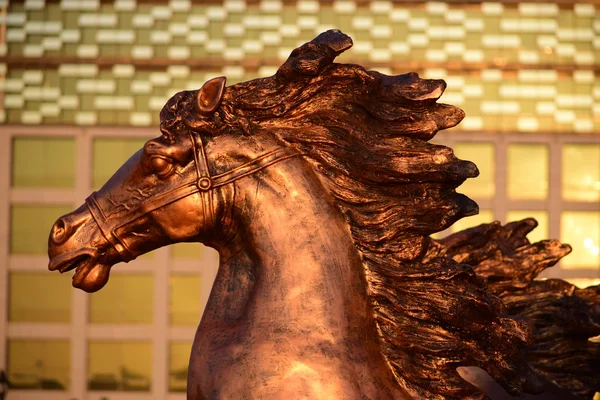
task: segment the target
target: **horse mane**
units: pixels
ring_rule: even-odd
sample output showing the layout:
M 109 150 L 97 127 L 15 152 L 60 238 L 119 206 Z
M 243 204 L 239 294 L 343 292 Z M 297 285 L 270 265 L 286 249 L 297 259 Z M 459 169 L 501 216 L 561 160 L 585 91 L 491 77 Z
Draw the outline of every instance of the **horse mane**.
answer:
M 506 314 L 502 302 L 489 292 L 470 266 L 456 262 L 446 256 L 434 257 L 426 256 L 433 243 L 429 236 L 448 227 L 458 219 L 478 212 L 477 204 L 454 190 L 466 179 L 479 175 L 474 163 L 457 159 L 450 148 L 427 142 L 440 130 L 456 126 L 464 116 L 463 111 L 453 106 L 436 103 L 446 86 L 442 80 L 422 80 L 415 74 L 388 76 L 353 65 L 333 63 L 334 58 L 352 45 L 352 39 L 338 31 L 328 31 L 294 51 L 274 76 L 237 84 L 226 88 L 220 107 L 211 118 L 200 118 L 192 104 L 196 93 L 177 95 L 164 107 L 161 119 L 164 123 L 176 104 L 178 119 L 183 119 L 188 128 L 211 135 L 232 131 L 248 134 L 269 134 L 306 155 L 346 219 L 364 267 L 368 284 L 367 291 L 374 314 L 382 352 L 399 384 L 413 396 L 431 399 L 454 398 L 485 398 L 482 392 L 462 379 L 455 368 L 462 366 L 480 366 L 512 394 L 520 393 L 527 380 L 535 381 L 534 374 L 520 352 L 533 341 L 533 332 L 527 321 Z
M 556 240 L 544 240 L 531 244 L 526 235 L 537 226 L 537 221 L 530 219 L 509 223 L 503 226 L 497 222 L 477 226 L 451 235 L 433 243 L 428 252 L 428 257 L 448 256 L 472 266 L 478 275 L 487 278 L 489 291 L 500 298 L 511 314 L 525 317 L 535 325 L 536 335 L 535 343 L 524 350 L 525 357 L 534 370 L 561 388 L 582 398 L 591 399 L 600 389 L 600 322 L 600 285 L 580 289 L 561 279 L 535 280 L 542 271 L 554 265 L 563 257 L 571 252 L 571 247 Z

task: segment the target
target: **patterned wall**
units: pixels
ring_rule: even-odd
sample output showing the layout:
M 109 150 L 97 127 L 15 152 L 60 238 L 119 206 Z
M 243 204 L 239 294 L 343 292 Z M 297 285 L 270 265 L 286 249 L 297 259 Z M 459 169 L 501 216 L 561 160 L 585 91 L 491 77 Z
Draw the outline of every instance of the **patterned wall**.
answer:
M 156 125 L 158 112 L 168 97 L 180 90 L 197 88 L 208 78 L 222 74 L 227 76 L 230 83 L 272 74 L 293 49 L 326 29 L 339 28 L 353 37 L 355 45 L 340 61 L 359 63 L 386 73 L 418 72 L 425 77 L 447 79 L 448 89 L 442 100 L 463 107 L 468 116 L 457 129 L 480 132 L 521 132 L 600 133 L 600 71 L 596 63 L 600 58 L 600 7 L 590 3 L 570 5 L 539 3 L 504 4 L 499 3 L 449 4 L 440 2 L 408 3 L 385 1 L 358 2 L 345 0 L 332 2 L 261 0 L 210 2 L 173 1 L 155 2 L 74 0 L 46 3 L 42 0 L 28 0 L 23 2 L 11 1 L 8 11 L 0 20 L 6 27 L 0 70 L 4 95 L 0 120 L 11 124 Z
M 445 139 L 460 158 L 476 161 L 482 176 L 461 186 L 461 191 L 480 202 L 481 214 L 458 222 L 453 231 L 496 219 L 504 222 L 534 216 L 541 224 L 529 239 L 559 238 L 576 249 L 554 273 L 583 287 L 598 281 L 600 230 L 600 17 L 600 4 L 574 4 L 465 2 L 461 4 L 410 1 L 180 0 L 0 0 L 0 123 L 19 125 L 130 126 L 158 126 L 158 111 L 172 94 L 183 89 L 197 89 L 209 78 L 226 74 L 230 83 L 273 74 L 292 49 L 327 29 L 339 28 L 353 37 L 355 45 L 339 61 L 357 63 L 391 74 L 417 71 L 424 77 L 445 79 L 449 87 L 441 100 L 464 108 L 468 117 Z M 93 297 L 73 297 L 68 275 L 47 275 L 45 254 L 48 229 L 57 216 L 72 208 L 73 194 L 99 187 L 144 140 L 129 129 L 111 129 L 118 137 L 95 136 L 94 129 L 58 129 L 68 137 L 22 135 L 41 131 L 10 127 L 0 134 L 0 160 L 11 173 L 0 181 L 5 200 L 0 200 L 0 232 L 6 232 L 6 252 L 0 245 L 0 294 L 0 347 L 0 369 L 7 369 L 14 388 L 65 389 L 69 392 L 34 392 L 11 390 L 11 398 L 55 400 L 105 397 L 98 389 L 142 392 L 105 395 L 113 399 L 185 398 L 167 393 L 185 390 L 191 339 L 216 272 L 216 255 L 203 248 L 173 246 L 143 257 L 111 278 L 111 284 Z M 537 138 L 530 135 L 476 135 L 480 133 L 538 132 Z M 581 137 L 570 133 L 594 134 Z

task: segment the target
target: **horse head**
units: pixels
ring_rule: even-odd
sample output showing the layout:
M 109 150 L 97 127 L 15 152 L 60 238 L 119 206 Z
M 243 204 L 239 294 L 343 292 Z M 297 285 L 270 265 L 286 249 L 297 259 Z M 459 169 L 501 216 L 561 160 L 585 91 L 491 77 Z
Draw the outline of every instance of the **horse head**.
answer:
M 199 241 L 210 244 L 221 234 L 226 234 L 227 224 L 222 221 L 227 203 L 222 200 L 231 196 L 231 191 L 226 184 L 290 155 L 282 151 L 271 151 L 247 162 L 253 153 L 250 149 L 239 155 L 239 141 L 225 139 L 232 136 L 218 132 L 219 117 L 216 112 L 225 91 L 225 76 L 207 81 L 200 90 L 179 92 L 170 99 L 161 112 L 161 136 L 150 140 L 123 165 L 100 190 L 91 194 L 78 209 L 59 218 L 52 227 L 49 239 L 49 269 L 64 272 L 74 269 L 73 286 L 92 293 L 100 289 L 108 282 L 111 267 L 118 262 L 128 262 L 143 254 L 163 246 L 179 242 Z M 213 153 L 210 172 L 206 149 L 220 148 Z M 217 141 L 211 139 L 217 133 L 223 134 L 224 139 Z

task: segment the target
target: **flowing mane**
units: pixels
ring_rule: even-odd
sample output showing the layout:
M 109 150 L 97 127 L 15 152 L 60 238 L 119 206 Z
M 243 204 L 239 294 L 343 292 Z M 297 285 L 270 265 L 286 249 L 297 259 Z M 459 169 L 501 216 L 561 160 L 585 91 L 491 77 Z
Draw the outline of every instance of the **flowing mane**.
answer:
M 353 65 L 333 63 L 334 58 L 352 45 L 350 38 L 337 31 L 329 31 L 294 51 L 274 76 L 237 84 L 226 88 L 221 104 L 211 119 L 199 118 L 188 103 L 197 98 L 193 92 L 177 94 L 163 109 L 165 117 L 176 108 L 178 116 L 190 129 L 207 136 L 234 130 L 246 135 L 271 135 L 306 156 L 345 217 L 365 270 L 368 294 L 376 320 L 381 350 L 400 385 L 414 396 L 428 398 L 481 398 L 485 395 L 458 375 L 456 368 L 460 366 L 480 366 L 512 393 L 518 393 L 532 373 L 519 351 L 531 342 L 533 334 L 528 324 L 518 318 L 506 315 L 503 304 L 488 291 L 471 267 L 446 257 L 432 257 L 427 255 L 432 242 L 428 235 L 446 228 L 459 219 L 478 212 L 477 204 L 455 190 L 464 180 L 479 175 L 474 163 L 457 159 L 450 148 L 427 143 L 438 131 L 455 126 L 465 117 L 463 111 L 453 106 L 436 103 L 446 86 L 442 80 L 422 80 L 415 74 L 388 76 Z

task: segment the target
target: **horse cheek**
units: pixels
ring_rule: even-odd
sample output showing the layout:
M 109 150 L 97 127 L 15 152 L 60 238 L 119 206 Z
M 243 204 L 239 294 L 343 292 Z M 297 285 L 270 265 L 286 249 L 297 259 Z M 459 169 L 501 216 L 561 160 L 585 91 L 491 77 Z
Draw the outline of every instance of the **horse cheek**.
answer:
M 169 205 L 158 211 L 154 217 L 156 221 L 161 227 L 170 240 L 174 242 L 179 242 L 193 239 L 199 235 L 203 228 L 204 222 L 202 207 L 202 203 L 199 199 L 198 195 L 187 197 Z

